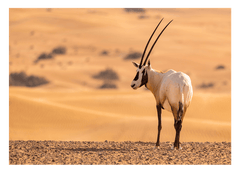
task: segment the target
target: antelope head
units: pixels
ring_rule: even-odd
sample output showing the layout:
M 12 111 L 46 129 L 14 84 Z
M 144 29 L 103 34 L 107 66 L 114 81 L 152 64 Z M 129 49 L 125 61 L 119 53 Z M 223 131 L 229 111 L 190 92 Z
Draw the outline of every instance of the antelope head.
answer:
M 133 80 L 131 84 L 131 87 L 134 89 L 136 89 L 142 86 L 147 84 L 148 80 L 147 68 L 148 70 L 150 67 L 150 61 L 148 61 L 148 65 L 146 65 L 146 63 L 152 50 L 156 43 L 159 38 L 163 32 L 167 27 L 173 20 L 170 21 L 164 28 L 158 36 L 152 46 L 148 54 L 147 55 L 145 60 L 143 64 L 143 62 L 144 56 L 149 43 L 150 42 L 152 37 L 160 24 L 161 23 L 163 19 L 161 19 L 161 20 L 156 27 L 148 41 L 146 45 L 143 53 L 141 59 L 140 64 L 133 62 L 134 66 L 137 67 L 137 72 L 134 79 Z

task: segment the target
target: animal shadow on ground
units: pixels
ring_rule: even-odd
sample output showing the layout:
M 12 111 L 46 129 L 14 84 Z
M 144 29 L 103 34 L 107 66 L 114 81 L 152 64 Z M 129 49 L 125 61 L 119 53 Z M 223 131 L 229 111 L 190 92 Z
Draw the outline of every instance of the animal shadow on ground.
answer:
M 131 152 L 129 151 L 137 152 L 142 151 L 144 148 L 144 151 L 151 151 L 157 149 L 156 147 L 155 149 L 155 143 L 151 142 L 144 142 L 138 141 L 140 142 L 127 142 L 123 144 L 114 142 L 113 143 L 109 142 L 104 142 L 98 145 L 99 144 L 93 144 L 96 146 L 85 146 L 67 147 L 62 147 L 62 146 L 50 148 L 48 149 L 54 150 L 58 150 L 76 152 L 76 151 L 83 152 L 115 152 L 113 151 L 122 152 Z M 172 144 L 169 142 L 165 142 L 167 143 L 162 143 L 162 144 L 159 149 L 160 149 L 163 151 L 172 151 Z M 93 145 L 91 144 L 89 144 L 87 145 Z
M 110 151 L 123 151 L 123 150 L 127 151 L 129 150 L 117 148 L 98 148 L 94 147 L 96 148 L 92 147 L 88 148 L 89 147 L 81 147 L 79 148 L 52 148 L 54 149 L 58 149 L 68 151 L 90 151 L 95 152 Z

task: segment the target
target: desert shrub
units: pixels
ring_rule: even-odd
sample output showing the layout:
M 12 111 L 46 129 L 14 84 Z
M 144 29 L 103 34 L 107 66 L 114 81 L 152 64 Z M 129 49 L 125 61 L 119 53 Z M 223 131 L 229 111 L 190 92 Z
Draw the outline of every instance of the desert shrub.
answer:
M 50 8 L 46 8 L 47 13 L 48 12 L 51 12 L 52 9 Z
M 225 69 L 225 66 L 223 65 L 219 65 L 214 69 L 218 70 Z
M 19 73 L 11 73 L 9 76 L 9 86 L 21 86 L 34 87 L 45 84 L 49 83 L 46 79 L 42 77 L 38 77 L 33 75 L 29 76 L 26 75 L 25 72 L 21 72 Z
M 214 83 L 210 82 L 211 83 L 202 83 L 202 84 L 197 87 L 200 88 L 204 89 L 214 87 Z
M 124 8 L 125 12 L 131 12 L 140 13 L 138 12 L 143 13 L 145 12 L 145 9 L 141 8 Z
M 53 58 L 55 54 L 65 54 L 66 52 L 66 48 L 64 47 L 59 46 L 61 47 L 54 48 L 51 53 L 47 54 L 48 53 L 43 53 L 39 55 L 39 57 L 33 62 L 35 63 L 39 63 L 37 62 L 41 60 L 52 59 Z
M 142 54 L 138 52 L 134 52 L 132 53 L 128 53 L 130 54 L 126 55 L 124 59 L 128 60 L 131 59 L 136 59 L 140 58 Z
M 61 46 L 58 47 L 53 49 L 52 52 L 54 54 L 65 54 L 66 52 L 66 48 Z
M 96 79 L 107 80 L 118 80 L 119 78 L 118 74 L 116 72 L 109 68 L 105 69 L 107 70 L 100 71 L 98 74 L 91 76 Z
M 115 84 L 108 82 L 105 81 L 104 84 L 99 87 L 101 89 L 116 89 L 117 87 Z
M 99 54 L 101 55 L 106 56 L 110 53 L 108 51 L 104 50 Z
M 141 15 L 137 17 L 140 19 L 145 19 L 150 17 L 145 15 Z
M 50 53 L 51 54 L 44 53 L 40 54 L 36 60 L 33 62 L 38 63 L 38 61 L 42 60 L 51 59 L 53 58 L 53 55 Z

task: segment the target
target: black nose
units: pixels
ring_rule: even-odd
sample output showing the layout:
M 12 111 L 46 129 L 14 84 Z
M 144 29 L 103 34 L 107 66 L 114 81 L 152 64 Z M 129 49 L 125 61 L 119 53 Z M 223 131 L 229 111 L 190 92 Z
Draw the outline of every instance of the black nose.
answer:
M 136 84 L 132 84 L 131 87 L 133 88 L 135 85 Z

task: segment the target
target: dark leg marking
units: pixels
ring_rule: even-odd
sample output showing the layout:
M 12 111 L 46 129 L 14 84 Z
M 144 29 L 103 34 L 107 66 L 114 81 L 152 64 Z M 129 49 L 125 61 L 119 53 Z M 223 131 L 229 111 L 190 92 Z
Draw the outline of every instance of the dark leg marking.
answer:
M 183 106 L 181 102 L 179 102 L 179 109 L 177 113 L 178 117 L 178 120 L 181 120 L 182 119 L 183 111 Z
M 179 109 L 177 113 L 177 121 L 175 118 L 174 125 L 176 131 L 176 135 L 175 137 L 174 148 L 175 146 L 178 150 L 179 149 L 179 145 L 180 141 L 179 143 L 180 136 L 180 132 L 182 128 L 182 120 L 183 110 L 183 106 L 181 102 L 179 102 Z
M 180 141 L 179 143 L 180 136 L 180 132 L 182 127 L 182 120 L 175 120 L 174 126 L 176 131 L 175 141 L 174 144 L 174 148 L 177 147 L 175 148 L 179 149 L 179 145 Z
M 156 146 L 160 146 L 160 141 L 159 143 L 160 136 L 160 132 L 162 128 L 161 119 L 161 115 L 162 109 L 161 111 L 162 105 L 160 104 L 157 105 L 158 119 L 158 132 Z

